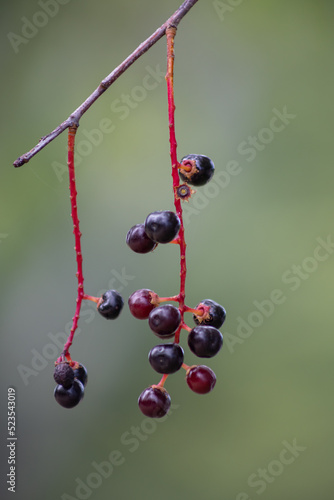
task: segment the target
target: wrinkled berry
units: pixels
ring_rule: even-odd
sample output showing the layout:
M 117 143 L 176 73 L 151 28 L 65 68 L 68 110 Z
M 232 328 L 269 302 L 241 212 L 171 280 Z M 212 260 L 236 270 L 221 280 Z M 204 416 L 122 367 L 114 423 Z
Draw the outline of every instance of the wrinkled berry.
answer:
M 57 364 L 54 371 L 54 378 L 57 384 L 61 384 L 66 390 L 72 386 L 74 379 L 74 374 L 73 370 L 69 364 L 70 363 L 64 362 L 60 362 L 62 363 Z

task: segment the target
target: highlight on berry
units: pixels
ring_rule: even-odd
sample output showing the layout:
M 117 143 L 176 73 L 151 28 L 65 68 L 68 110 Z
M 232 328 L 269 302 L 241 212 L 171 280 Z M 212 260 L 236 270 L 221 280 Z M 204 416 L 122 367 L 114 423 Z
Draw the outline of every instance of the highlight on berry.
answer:
M 122 296 L 115 290 L 107 290 L 102 296 L 99 300 L 97 304 L 97 310 L 104 318 L 109 319 L 115 319 L 118 317 L 122 310 L 124 303 Z
M 180 220 L 176 213 L 171 211 L 157 211 L 148 215 L 145 221 L 145 231 L 149 238 L 157 243 L 165 244 L 170 242 L 175 239 L 177 235 L 180 228 Z

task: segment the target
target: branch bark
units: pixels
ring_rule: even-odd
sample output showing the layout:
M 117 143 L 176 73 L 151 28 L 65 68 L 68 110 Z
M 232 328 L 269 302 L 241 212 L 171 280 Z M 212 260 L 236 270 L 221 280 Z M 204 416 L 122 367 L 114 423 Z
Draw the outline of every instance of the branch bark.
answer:
M 55 129 L 47 135 L 41 138 L 37 145 L 33 147 L 30 151 L 21 156 L 13 163 L 14 167 L 20 167 L 26 163 L 41 150 L 65 130 L 70 127 L 78 127 L 80 119 L 83 115 L 91 106 L 131 65 L 165 35 L 167 27 L 177 27 L 181 20 L 185 16 L 198 0 L 185 0 L 182 4 L 167 21 L 148 38 L 143 42 L 118 66 L 105 78 L 101 82 L 91 95 L 64 121 Z

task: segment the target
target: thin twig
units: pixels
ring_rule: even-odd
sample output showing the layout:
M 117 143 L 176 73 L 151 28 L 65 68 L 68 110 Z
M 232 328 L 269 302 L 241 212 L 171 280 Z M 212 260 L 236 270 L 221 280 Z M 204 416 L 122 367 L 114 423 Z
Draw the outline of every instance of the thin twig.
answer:
M 15 167 L 19 167 L 26 163 L 36 154 L 65 130 L 70 127 L 74 127 L 79 125 L 79 121 L 83 115 L 90 107 L 110 86 L 114 82 L 140 57 L 154 45 L 159 40 L 164 36 L 167 27 L 172 26 L 177 27 L 182 19 L 194 5 L 199 0 L 186 0 L 164 24 L 159 28 L 148 38 L 143 42 L 117 67 L 107 76 L 87 99 L 63 122 L 54 130 L 47 135 L 41 138 L 37 145 L 28 152 L 18 158 L 13 164 Z

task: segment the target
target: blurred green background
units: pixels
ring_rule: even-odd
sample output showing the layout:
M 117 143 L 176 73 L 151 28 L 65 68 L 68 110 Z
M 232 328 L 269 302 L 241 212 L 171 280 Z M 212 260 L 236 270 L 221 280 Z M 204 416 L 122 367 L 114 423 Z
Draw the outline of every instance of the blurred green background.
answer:
M 168 18 L 181 1 L 146 0 L 129 2 L 73 0 L 48 4 L 50 14 L 41 16 L 43 1 L 1 1 L 1 208 L 0 231 L 1 287 L 1 496 L 7 499 L 6 388 L 17 388 L 17 499 L 122 499 L 184 498 L 218 500 L 333 498 L 333 289 L 334 277 L 333 178 L 333 19 L 333 1 L 199 1 L 181 23 L 176 40 L 175 79 L 176 124 L 179 158 L 190 153 L 205 153 L 215 161 L 216 173 L 212 183 L 200 189 L 185 208 L 188 274 L 186 290 L 188 306 L 210 297 L 227 308 L 223 349 L 217 357 L 203 362 L 216 371 L 217 383 L 213 393 L 202 397 L 189 391 L 182 369 L 165 383 L 174 403 L 170 415 L 162 421 L 145 419 L 136 406 L 139 393 L 160 378 L 150 367 L 146 355 L 157 342 L 146 322 L 133 319 L 126 306 L 119 320 L 109 323 L 95 313 L 93 305 L 85 303 L 71 355 L 88 367 L 89 381 L 82 404 L 70 411 L 57 406 L 53 398 L 53 364 L 75 309 L 76 271 L 66 167 L 66 134 L 60 136 L 29 163 L 18 170 L 10 164 L 65 119 L 130 52 Z M 128 229 L 154 210 L 173 209 L 169 156 L 166 88 L 164 80 L 166 53 L 164 38 L 139 60 L 106 92 L 81 120 L 78 133 L 77 182 L 86 293 L 94 295 L 110 287 L 118 289 L 125 299 L 137 288 L 151 288 L 162 296 L 178 293 L 178 249 L 166 244 L 150 255 L 133 254 L 124 243 Z M 188 350 L 185 334 L 182 338 L 187 364 L 199 362 Z M 35 30 L 25 20 L 43 25 Z M 107 122 L 110 129 L 97 133 Z

